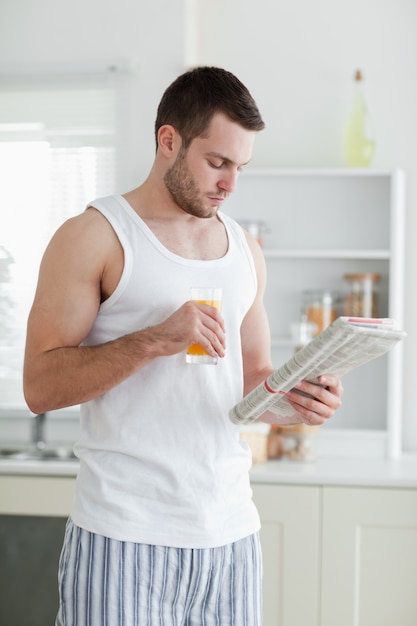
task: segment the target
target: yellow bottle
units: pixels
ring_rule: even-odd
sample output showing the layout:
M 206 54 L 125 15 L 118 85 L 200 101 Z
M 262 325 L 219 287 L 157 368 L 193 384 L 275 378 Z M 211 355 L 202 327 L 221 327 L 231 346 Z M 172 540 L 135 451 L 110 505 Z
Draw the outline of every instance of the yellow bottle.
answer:
M 348 165 L 354 167 L 365 167 L 371 165 L 375 150 L 375 143 L 372 129 L 363 91 L 363 78 L 361 70 L 357 70 L 355 74 L 355 86 L 352 106 L 349 118 L 345 129 L 344 142 L 344 146 L 345 158 Z

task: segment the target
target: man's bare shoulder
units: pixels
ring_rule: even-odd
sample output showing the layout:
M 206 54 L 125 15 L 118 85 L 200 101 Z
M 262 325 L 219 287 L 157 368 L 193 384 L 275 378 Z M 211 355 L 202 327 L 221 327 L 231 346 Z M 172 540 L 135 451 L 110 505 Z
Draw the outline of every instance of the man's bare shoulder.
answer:
M 88 283 L 95 286 L 95 291 L 101 291 L 103 298 L 107 297 L 119 280 L 123 266 L 123 252 L 119 241 L 109 222 L 96 209 L 89 209 L 84 212 L 65 221 L 57 230 L 46 248 L 41 264 L 40 283 L 54 284 L 59 274 L 59 284 L 65 285 Z
M 91 207 L 82 213 L 66 220 L 57 230 L 51 240 L 50 247 L 58 246 L 62 251 L 68 249 L 68 252 L 75 251 L 81 252 L 85 248 L 96 248 L 100 249 L 104 252 L 106 248 L 117 245 L 118 239 L 112 227 L 106 218 L 98 211 Z
M 96 208 L 89 206 L 86 210 L 79 214 L 69 218 L 62 224 L 59 230 L 62 229 L 68 231 L 80 229 L 85 230 L 91 235 L 97 228 L 101 231 L 105 231 L 106 230 L 111 231 L 112 227 L 106 218 Z

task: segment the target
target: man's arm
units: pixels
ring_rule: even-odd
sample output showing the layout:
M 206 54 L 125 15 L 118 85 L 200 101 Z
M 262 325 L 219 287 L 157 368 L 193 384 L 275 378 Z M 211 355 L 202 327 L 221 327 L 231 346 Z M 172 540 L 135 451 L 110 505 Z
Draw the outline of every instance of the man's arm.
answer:
M 266 284 L 266 269 L 265 262 L 261 249 L 255 240 L 248 235 L 247 239 L 253 255 L 258 279 L 258 289 L 254 303 L 248 312 L 242 324 L 241 331 L 243 364 L 244 372 L 244 393 L 246 394 L 267 378 L 273 371 L 271 359 L 270 329 L 263 301 Z M 341 397 L 343 390 L 340 379 L 334 376 L 324 375 L 319 378 L 320 385 L 315 385 L 303 380 L 296 388 L 308 395 L 302 395 L 292 391 L 288 392 L 286 397 L 297 413 L 294 422 L 302 422 L 308 424 L 320 425 L 330 418 L 341 405 Z M 279 424 L 288 424 L 288 418 L 282 418 L 270 412 L 266 412 L 261 416 L 260 421 Z
M 88 347 L 80 346 L 94 324 L 101 301 L 109 296 L 118 283 L 123 266 L 123 250 L 110 224 L 96 210 L 90 209 L 81 215 L 71 219 L 60 228 L 50 242 L 41 264 L 38 285 L 28 322 L 24 369 L 24 390 L 27 403 L 33 412 L 39 413 L 85 402 L 106 392 L 133 374 L 155 358 L 184 351 L 192 343 L 203 343 L 210 355 L 224 356 L 224 334 L 223 321 L 218 311 L 212 307 L 186 302 L 161 324 L 138 331 L 97 346 Z

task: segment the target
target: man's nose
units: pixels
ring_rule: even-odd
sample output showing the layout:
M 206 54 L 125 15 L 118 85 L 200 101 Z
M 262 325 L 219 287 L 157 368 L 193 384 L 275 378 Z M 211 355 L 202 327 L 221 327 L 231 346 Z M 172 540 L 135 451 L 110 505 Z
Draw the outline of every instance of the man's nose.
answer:
M 234 192 L 236 189 L 239 172 L 234 171 L 232 172 L 228 172 L 227 174 L 223 175 L 221 179 L 218 183 L 219 188 L 230 193 Z

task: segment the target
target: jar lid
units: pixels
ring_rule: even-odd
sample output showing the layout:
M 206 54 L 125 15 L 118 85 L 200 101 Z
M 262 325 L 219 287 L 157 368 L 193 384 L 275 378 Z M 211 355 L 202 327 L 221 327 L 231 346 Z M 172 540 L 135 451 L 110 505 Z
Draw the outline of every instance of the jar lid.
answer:
M 376 273 L 360 273 L 356 274 L 346 274 L 344 275 L 344 279 L 349 280 L 364 280 L 369 279 L 375 281 L 381 280 L 380 279 L 380 275 Z

